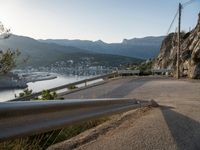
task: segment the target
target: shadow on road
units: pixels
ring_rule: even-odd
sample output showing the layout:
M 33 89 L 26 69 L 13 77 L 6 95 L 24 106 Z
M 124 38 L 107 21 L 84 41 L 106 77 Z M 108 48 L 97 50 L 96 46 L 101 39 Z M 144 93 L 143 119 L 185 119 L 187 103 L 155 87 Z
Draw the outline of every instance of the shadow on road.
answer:
M 102 95 L 97 96 L 97 98 L 122 98 L 126 96 L 131 92 L 143 85 L 150 80 L 145 78 L 143 80 L 142 77 L 139 81 L 137 78 L 133 78 L 135 79 L 128 80 L 124 82 L 119 87 L 115 88 L 112 90 L 108 92 L 106 92 Z
M 97 86 L 90 88 L 85 89 L 77 92 L 65 95 L 64 96 L 65 99 L 69 99 L 70 98 L 74 99 L 81 98 L 79 99 L 102 98 L 121 98 L 125 97 L 130 93 L 136 89 L 140 87 L 148 82 L 155 80 L 169 80 L 169 78 L 161 77 L 134 77 L 132 78 L 125 78 L 108 82 L 108 83 Z
M 162 106 L 161 109 L 162 112 L 166 122 L 173 137 L 177 145 L 177 148 L 180 150 L 199 150 L 200 148 L 200 123 L 188 117 L 173 110 L 173 108 L 169 107 Z

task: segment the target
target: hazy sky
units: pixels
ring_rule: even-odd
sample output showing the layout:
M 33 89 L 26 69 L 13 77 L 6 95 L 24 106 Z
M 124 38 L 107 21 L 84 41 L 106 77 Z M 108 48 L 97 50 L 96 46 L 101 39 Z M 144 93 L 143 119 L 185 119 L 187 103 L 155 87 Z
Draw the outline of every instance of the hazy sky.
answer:
M 0 21 L 8 27 L 15 34 L 29 36 L 38 39 L 57 38 L 62 39 L 64 38 L 69 39 L 102 40 L 108 42 L 120 42 L 123 38 L 127 38 L 162 35 L 166 34 L 168 28 L 178 6 L 178 2 L 185 2 L 189 0 L 0 0 Z M 195 2 L 183 10 L 183 29 L 187 31 L 190 27 L 194 27 L 196 24 L 198 13 L 200 10 L 200 0 L 194 0 Z

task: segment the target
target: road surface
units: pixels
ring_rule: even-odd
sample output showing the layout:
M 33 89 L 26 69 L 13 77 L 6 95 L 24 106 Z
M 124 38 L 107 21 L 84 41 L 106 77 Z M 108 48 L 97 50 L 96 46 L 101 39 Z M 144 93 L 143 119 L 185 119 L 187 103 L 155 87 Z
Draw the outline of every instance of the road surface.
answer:
M 200 149 L 200 81 L 196 80 L 178 80 L 170 78 L 156 77 L 142 77 L 138 78 L 134 77 L 129 77 L 111 81 L 105 84 L 70 94 L 65 96 L 65 98 L 117 98 L 122 97 L 144 99 L 148 100 L 153 99 L 161 105 L 160 107 L 151 109 L 136 119 L 134 117 L 126 120 L 116 128 L 112 129 L 105 133 L 99 136 L 95 139 L 84 144 L 76 147 L 76 149 L 83 150 L 146 150 L 150 149 L 183 150 L 196 150 Z M 65 143 L 64 141 L 61 146 L 64 147 Z

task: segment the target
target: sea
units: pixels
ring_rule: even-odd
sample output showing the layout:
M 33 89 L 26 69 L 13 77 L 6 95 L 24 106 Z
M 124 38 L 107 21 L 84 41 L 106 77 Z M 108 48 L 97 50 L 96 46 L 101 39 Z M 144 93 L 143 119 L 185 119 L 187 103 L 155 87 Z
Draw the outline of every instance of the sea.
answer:
M 91 78 L 91 76 L 77 76 L 61 75 L 57 74 L 57 78 L 53 79 L 40 81 L 32 82 L 27 83 L 29 89 L 33 90 L 33 92 L 37 92 L 48 89 L 63 85 L 71 83 L 82 80 L 89 78 Z M 11 89 L 7 90 L 1 90 L 0 93 L 0 102 L 3 102 L 8 101 L 15 98 L 15 94 L 17 97 L 21 91 L 22 93 L 24 89 Z

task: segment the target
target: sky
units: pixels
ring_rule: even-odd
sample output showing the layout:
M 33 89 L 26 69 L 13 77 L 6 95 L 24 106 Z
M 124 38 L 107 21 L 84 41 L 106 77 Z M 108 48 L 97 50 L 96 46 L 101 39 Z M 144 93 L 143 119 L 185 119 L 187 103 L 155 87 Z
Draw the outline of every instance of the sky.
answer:
M 0 0 L 0 20 L 6 27 L 10 29 L 13 34 L 28 36 L 37 39 L 72 39 L 91 40 L 95 41 L 100 39 L 109 43 L 120 42 L 124 39 L 138 38 L 148 36 L 155 36 L 166 35 L 167 31 L 174 16 L 177 10 L 179 2 L 183 3 L 190 0 Z M 198 15 L 200 11 L 200 0 L 196 0 L 191 4 L 183 9 L 182 20 L 182 30 L 187 31 L 195 26 L 197 21 Z M 177 22 L 176 22 L 171 31 L 175 30 Z

